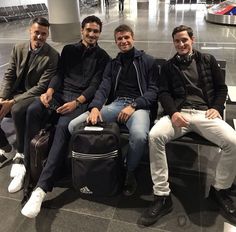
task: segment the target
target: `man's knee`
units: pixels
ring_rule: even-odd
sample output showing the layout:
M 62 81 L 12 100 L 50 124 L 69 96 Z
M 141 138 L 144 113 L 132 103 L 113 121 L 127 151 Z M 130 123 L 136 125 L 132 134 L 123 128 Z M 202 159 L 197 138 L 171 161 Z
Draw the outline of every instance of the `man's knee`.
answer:
M 130 132 L 130 139 L 137 143 L 141 143 L 142 144 L 147 143 L 148 137 L 148 131 L 145 131 L 141 130 L 143 131 L 137 130 L 133 130 L 135 131 Z
M 38 99 L 36 100 L 29 105 L 27 109 L 27 114 L 33 114 L 38 112 L 43 106 L 43 105 Z
M 23 112 L 22 108 L 20 103 L 16 103 L 12 106 L 11 110 L 11 114 L 13 118 L 16 118 L 20 116 Z

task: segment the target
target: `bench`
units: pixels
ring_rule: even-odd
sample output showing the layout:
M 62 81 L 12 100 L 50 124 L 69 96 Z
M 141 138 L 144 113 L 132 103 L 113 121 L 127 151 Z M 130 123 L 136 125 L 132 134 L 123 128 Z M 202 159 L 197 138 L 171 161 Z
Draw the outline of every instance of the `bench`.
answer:
M 32 4 L 15 6 L 1 7 L 0 8 L 0 22 L 9 22 L 14 20 L 18 20 L 28 18 L 30 18 L 43 15 L 47 15 L 48 13 L 47 7 L 46 7 L 45 3 L 41 3 L 43 4 Z

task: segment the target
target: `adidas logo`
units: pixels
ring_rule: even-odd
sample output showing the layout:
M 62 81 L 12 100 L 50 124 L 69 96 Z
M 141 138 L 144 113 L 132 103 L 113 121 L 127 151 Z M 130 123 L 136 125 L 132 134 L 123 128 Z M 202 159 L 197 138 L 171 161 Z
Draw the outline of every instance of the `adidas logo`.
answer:
M 86 194 L 93 194 L 93 192 L 86 186 L 81 188 L 80 187 L 80 192 Z

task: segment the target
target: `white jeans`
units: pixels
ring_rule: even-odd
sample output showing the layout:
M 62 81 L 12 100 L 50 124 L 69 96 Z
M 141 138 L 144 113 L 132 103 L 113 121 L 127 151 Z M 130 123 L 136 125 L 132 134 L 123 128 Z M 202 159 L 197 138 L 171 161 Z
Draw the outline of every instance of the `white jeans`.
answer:
M 216 167 L 214 187 L 220 189 L 225 189 L 230 187 L 234 180 L 236 172 L 236 131 L 224 121 L 218 118 L 212 119 L 207 119 L 205 116 L 206 111 L 202 111 L 191 109 L 184 109 L 180 112 L 190 123 L 188 127 L 174 127 L 169 116 L 164 116 L 154 125 L 149 134 L 150 163 L 152 180 L 154 184 L 153 189 L 155 195 L 169 195 L 170 191 L 168 180 L 168 168 L 165 145 L 170 141 L 183 135 L 188 132 L 193 131 L 199 134 L 208 140 L 218 145 L 221 149 L 220 157 Z

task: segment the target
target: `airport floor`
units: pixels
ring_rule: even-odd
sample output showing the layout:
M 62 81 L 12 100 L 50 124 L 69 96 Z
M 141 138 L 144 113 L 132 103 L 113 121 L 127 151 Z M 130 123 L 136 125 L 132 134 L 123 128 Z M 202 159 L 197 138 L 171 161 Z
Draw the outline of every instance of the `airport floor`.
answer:
M 70 182 L 58 183 L 52 192 L 48 194 L 41 211 L 36 219 L 28 219 L 20 214 L 21 207 L 22 191 L 14 194 L 7 193 L 7 188 L 10 181 L 9 175 L 11 164 L 10 162 L 0 169 L 0 232 L 51 232 L 143 232 L 229 232 L 236 231 L 235 227 L 228 222 L 211 199 L 206 198 L 207 194 L 208 184 L 213 178 L 214 168 L 217 159 L 214 151 L 210 152 L 207 147 L 189 146 L 178 144 L 169 144 L 167 148 L 170 167 L 170 183 L 174 206 L 174 210 L 169 214 L 161 219 L 154 225 L 146 228 L 138 226 L 137 221 L 144 209 L 149 206 L 153 198 L 152 193 L 152 186 L 148 164 L 141 164 L 137 171 L 138 189 L 135 195 L 131 197 L 118 196 L 106 198 L 94 198 L 82 197 L 70 187 Z M 95 14 L 103 20 L 103 30 L 98 44 L 105 49 L 114 58 L 118 51 L 114 42 L 113 31 L 116 26 L 123 23 L 129 24 L 133 28 L 135 35 L 135 47 L 143 50 L 156 57 L 169 59 L 175 52 L 171 37 L 172 29 L 182 23 L 192 27 L 196 36 L 195 48 L 203 52 L 212 53 L 218 60 L 226 60 L 227 64 L 226 73 L 226 84 L 231 85 L 236 85 L 236 26 L 219 25 L 206 22 L 204 18 L 207 7 L 205 3 L 191 4 L 180 4 L 170 5 L 169 1 L 159 0 L 149 0 L 149 4 L 135 0 L 125 0 L 124 13 L 119 13 L 117 0 L 110 0 L 110 5 L 106 9 L 103 3 L 96 7 L 81 6 L 80 15 L 81 20 L 88 15 Z M 29 19 L 0 24 L 0 78 L 4 74 L 13 44 L 28 40 L 28 27 Z M 4 120 L 2 123 L 9 136 L 9 140 L 14 143 L 15 138 L 11 120 Z M 227 120 L 231 125 L 236 111 L 234 106 L 227 106 Z M 49 36 L 48 42 L 60 52 L 65 44 L 76 41 L 69 41 L 64 43 L 52 42 Z M 236 202 L 236 198 L 232 199 Z

